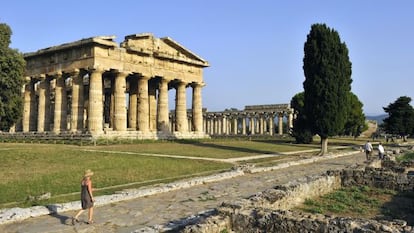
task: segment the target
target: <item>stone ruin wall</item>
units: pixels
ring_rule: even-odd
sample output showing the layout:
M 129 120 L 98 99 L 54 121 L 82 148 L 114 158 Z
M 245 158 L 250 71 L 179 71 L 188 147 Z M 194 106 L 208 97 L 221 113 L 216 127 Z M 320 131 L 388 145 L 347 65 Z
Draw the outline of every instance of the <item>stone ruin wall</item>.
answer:
M 180 232 L 190 233 L 210 233 L 233 232 L 253 233 L 264 232 L 330 232 L 414 232 L 414 226 L 408 226 L 405 220 L 383 221 L 378 221 L 370 219 L 361 219 L 329 216 L 317 214 L 304 213 L 290 209 L 304 202 L 304 198 L 310 198 L 331 192 L 340 187 L 359 185 L 403 191 L 413 192 L 414 186 L 414 178 L 410 170 L 414 167 L 414 163 L 402 164 L 406 167 L 398 166 L 392 161 L 384 161 L 381 168 L 371 167 L 355 167 L 338 171 L 329 171 L 324 175 L 307 177 L 263 191 L 246 199 L 229 203 L 224 203 L 218 208 L 216 213 L 194 224 L 185 226 Z

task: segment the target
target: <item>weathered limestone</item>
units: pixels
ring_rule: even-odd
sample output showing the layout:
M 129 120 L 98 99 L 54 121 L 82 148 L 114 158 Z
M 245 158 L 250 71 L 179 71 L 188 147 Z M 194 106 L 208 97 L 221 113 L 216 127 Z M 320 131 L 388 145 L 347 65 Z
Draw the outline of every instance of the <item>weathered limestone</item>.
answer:
M 103 129 L 103 105 L 102 107 L 103 100 L 102 85 L 102 80 L 101 76 L 102 74 L 102 70 L 96 69 L 91 72 L 89 83 L 90 86 L 89 91 L 89 96 L 88 119 L 88 128 L 91 133 L 95 134 L 99 134 Z
M 55 95 L 54 116 L 54 127 L 53 132 L 58 133 L 62 130 L 66 130 L 67 122 L 67 109 L 65 81 L 62 75 L 62 73 L 57 73 L 55 77 L 56 84 L 55 87 Z
M 169 128 L 169 119 L 168 98 L 168 80 L 164 78 L 160 79 L 159 88 L 158 100 L 159 98 L 158 107 L 158 112 L 157 127 L 158 131 L 167 132 L 168 132 Z
M 162 38 L 155 38 L 151 33 L 128 35 L 119 46 L 114 40 L 113 36 L 94 37 L 52 47 L 25 54 L 27 82 L 23 93 L 25 106 L 20 131 L 27 133 L 34 131 L 46 136 L 48 131 L 53 131 L 55 135 L 70 134 L 89 134 L 93 137 L 151 139 L 177 137 L 184 138 L 197 138 L 208 137 L 204 132 L 203 126 L 202 101 L 201 90 L 203 82 L 203 74 L 202 69 L 209 66 L 208 62 L 203 59 L 168 37 Z M 180 109 L 175 111 L 179 116 L 170 116 L 168 106 L 168 90 L 177 88 L 176 106 Z M 188 87 L 193 88 L 193 106 L 192 113 L 188 119 L 185 98 L 185 94 Z M 169 125 L 175 125 L 178 130 L 172 129 Z M 180 122 L 170 122 L 171 118 Z
M 202 107 L 201 84 L 197 83 L 193 83 L 192 85 L 193 89 L 192 107 L 193 111 L 193 121 L 194 131 L 198 132 L 202 132 L 203 130 L 203 126 L 202 128 L 203 122 Z
M 148 90 L 148 83 L 149 77 L 144 76 L 140 76 L 138 80 L 138 130 L 145 132 L 149 131 L 149 109 Z
M 186 103 L 186 94 L 185 89 L 186 83 L 184 82 L 178 82 L 176 88 L 177 95 L 176 106 L 176 131 L 181 132 L 179 133 L 187 132 L 188 130 L 187 114 Z
M 80 70 L 75 70 L 75 72 L 71 75 L 73 75 L 72 84 L 72 92 L 71 113 L 72 111 L 71 118 L 71 131 L 74 132 L 82 131 L 84 127 L 83 128 L 83 124 L 84 118 L 83 120 L 84 112 L 84 94 L 83 75 L 78 71 Z
M 227 135 L 235 136 L 242 135 L 268 135 L 273 136 L 275 133 L 275 118 L 278 119 L 277 124 L 278 136 L 288 132 L 293 127 L 290 123 L 293 109 L 290 108 L 289 104 L 275 104 L 273 105 L 261 105 L 245 106 L 245 110 L 228 110 L 220 112 L 204 112 L 204 119 L 207 133 L 214 136 Z M 288 129 L 284 131 L 284 118 L 288 118 L 286 124 Z
M 125 94 L 126 82 L 126 76 L 129 74 L 124 72 L 119 72 L 116 77 L 115 80 L 115 92 L 114 94 L 115 98 L 114 129 L 120 131 L 126 131 L 127 127 L 126 102 Z

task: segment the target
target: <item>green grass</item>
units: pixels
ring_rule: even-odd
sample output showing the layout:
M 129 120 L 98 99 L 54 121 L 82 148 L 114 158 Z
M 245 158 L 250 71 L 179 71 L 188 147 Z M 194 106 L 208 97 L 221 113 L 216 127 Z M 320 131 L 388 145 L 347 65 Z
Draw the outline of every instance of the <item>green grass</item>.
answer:
M 0 156 L 0 202 L 0 208 L 18 206 L 22 207 L 50 203 L 57 203 L 78 200 L 79 185 L 84 169 L 92 169 L 95 173 L 93 180 L 97 195 L 110 194 L 126 188 L 135 188 L 153 184 L 169 182 L 185 178 L 215 173 L 231 169 L 235 164 L 222 162 L 149 156 L 144 154 L 176 155 L 196 157 L 217 158 L 221 159 L 306 150 L 319 148 L 318 143 L 307 145 L 300 145 L 292 143 L 289 139 L 258 139 L 249 140 L 243 139 L 180 140 L 174 141 L 129 141 L 123 140 L 101 141 L 95 146 L 91 145 L 81 146 L 57 141 L 51 144 L 27 143 L 1 143 Z M 297 159 L 295 155 L 282 155 L 254 161 L 244 161 L 239 164 L 272 165 L 290 159 Z M 28 196 L 38 196 L 46 192 L 51 192 L 52 198 L 45 201 L 28 201 Z
M 29 144 L 3 144 L 0 153 L 0 195 L 0 204 L 17 202 L 17 206 L 38 204 L 25 201 L 30 196 L 38 196 L 49 191 L 54 196 L 79 192 L 79 184 L 84 170 L 90 168 L 95 172 L 93 180 L 96 189 L 125 184 L 142 182 L 141 186 L 159 182 L 166 182 L 196 174 L 223 170 L 231 168 L 232 164 L 197 160 L 188 160 L 113 153 L 89 152 L 80 147 L 63 145 Z M 109 193 L 126 187 L 112 190 L 108 189 L 102 193 Z M 78 199 L 78 195 L 71 197 L 62 200 Z
M 388 200 L 397 193 L 391 190 L 372 188 L 365 186 L 359 187 L 355 186 L 340 189 L 316 199 L 306 199 L 303 205 L 297 208 L 301 210 L 312 213 L 329 214 L 334 214 L 340 216 L 356 216 L 361 217 L 361 215 L 365 215 L 369 216 L 377 214 L 381 212 L 381 208 L 384 204 L 382 200 Z
M 409 161 L 414 160 L 414 152 L 409 152 L 411 153 L 406 153 L 401 156 L 396 157 L 396 160 L 399 162 Z

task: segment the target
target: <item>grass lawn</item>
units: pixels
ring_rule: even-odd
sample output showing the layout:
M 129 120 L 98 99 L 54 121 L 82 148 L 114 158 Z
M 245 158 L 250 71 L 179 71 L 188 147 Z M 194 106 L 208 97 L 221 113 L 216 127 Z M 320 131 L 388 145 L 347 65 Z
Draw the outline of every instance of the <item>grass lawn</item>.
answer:
M 143 154 L 159 154 L 214 158 L 231 158 L 285 152 L 306 150 L 319 148 L 318 143 L 307 145 L 292 144 L 289 140 L 212 139 L 195 141 L 188 140 L 178 141 L 144 141 L 125 144 L 112 143 L 107 145 L 89 146 L 82 146 L 63 144 L 15 143 L 1 143 L 0 156 L 0 208 L 72 201 L 79 199 L 80 180 L 85 169 L 92 169 L 95 173 L 93 178 L 94 186 L 97 190 L 95 195 L 109 194 L 127 188 L 133 188 L 158 183 L 163 183 L 190 177 L 215 173 L 230 169 L 234 164 L 221 162 L 189 159 L 183 159 L 148 156 Z M 293 156 L 287 155 L 264 160 L 248 161 L 257 165 L 277 163 Z M 28 196 L 38 196 L 49 191 L 53 197 L 46 201 L 28 201 Z M 118 152 L 135 152 L 130 154 Z
M 391 190 L 367 187 L 368 186 L 352 187 L 343 188 L 318 198 L 305 200 L 304 204 L 296 208 L 297 209 L 306 212 L 345 217 L 360 218 L 382 220 L 402 219 L 406 221 L 411 225 L 414 223 L 414 214 L 412 210 L 414 197 L 413 193 L 401 193 Z

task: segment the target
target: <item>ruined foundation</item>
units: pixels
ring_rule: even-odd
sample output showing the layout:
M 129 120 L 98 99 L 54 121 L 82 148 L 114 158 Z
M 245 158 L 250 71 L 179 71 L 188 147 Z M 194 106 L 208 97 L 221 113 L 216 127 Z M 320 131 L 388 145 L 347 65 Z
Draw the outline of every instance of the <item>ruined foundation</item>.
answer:
M 360 166 L 338 171 L 329 171 L 325 174 L 318 176 L 306 177 L 281 186 L 277 186 L 259 193 L 247 199 L 222 204 L 215 213 L 191 225 L 188 225 L 176 231 L 190 233 L 209 233 L 232 232 L 254 233 L 263 232 L 330 232 L 414 232 L 414 227 L 407 225 L 407 221 L 401 220 L 386 221 L 384 220 L 378 221 L 370 219 L 362 219 L 339 217 L 305 213 L 293 210 L 292 207 L 299 205 L 307 198 L 323 195 L 341 187 L 352 186 L 365 186 L 389 189 L 401 192 L 413 192 L 414 184 L 414 176 L 410 173 L 414 163 L 406 163 L 401 166 L 391 161 L 383 161 L 382 166 L 378 168 L 370 166 Z

